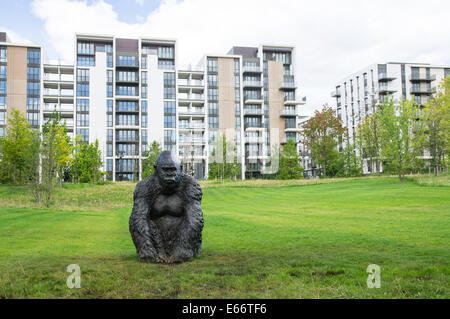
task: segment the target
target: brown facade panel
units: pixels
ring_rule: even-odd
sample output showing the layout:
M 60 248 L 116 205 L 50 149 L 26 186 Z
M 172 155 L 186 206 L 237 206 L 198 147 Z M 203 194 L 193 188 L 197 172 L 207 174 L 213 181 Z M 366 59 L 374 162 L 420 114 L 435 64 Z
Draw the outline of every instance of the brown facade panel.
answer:
M 235 88 L 234 75 L 234 58 L 218 58 L 218 88 L 219 102 L 218 106 L 219 118 L 219 134 L 223 134 L 226 133 L 227 140 L 234 140 L 235 116 L 235 99 L 234 92 Z
M 20 47 L 8 46 L 7 73 L 7 114 L 9 115 L 12 108 L 20 110 L 25 116 L 26 112 L 27 83 L 27 47 Z
M 269 123 L 271 131 L 274 129 L 279 129 L 278 140 L 274 140 L 278 137 L 270 135 L 271 140 L 270 141 L 271 145 L 275 144 L 280 145 L 280 144 L 284 137 L 285 123 L 284 119 L 280 116 L 284 108 L 284 95 L 280 88 L 283 82 L 283 64 L 280 62 L 272 61 L 268 61 L 268 82 L 269 104 Z

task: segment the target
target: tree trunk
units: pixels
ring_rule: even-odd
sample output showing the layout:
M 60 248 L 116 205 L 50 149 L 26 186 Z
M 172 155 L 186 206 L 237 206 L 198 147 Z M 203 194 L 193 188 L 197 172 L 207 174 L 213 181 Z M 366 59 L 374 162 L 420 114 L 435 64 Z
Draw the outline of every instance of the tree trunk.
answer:
M 325 179 L 326 177 L 326 162 L 327 161 L 323 160 L 323 175 Z
M 16 182 L 16 162 L 14 162 L 13 169 L 13 183 L 15 186 Z

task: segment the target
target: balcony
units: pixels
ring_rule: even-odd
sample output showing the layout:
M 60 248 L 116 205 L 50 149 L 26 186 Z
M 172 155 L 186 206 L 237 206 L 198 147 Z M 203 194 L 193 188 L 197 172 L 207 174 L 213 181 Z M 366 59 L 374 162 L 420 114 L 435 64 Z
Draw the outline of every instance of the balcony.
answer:
M 396 77 L 388 75 L 387 73 L 379 73 L 378 76 L 378 81 L 380 82 L 384 82 L 391 81 L 396 79 Z
M 244 129 L 247 130 L 263 130 L 263 123 L 245 123 L 244 125 Z
M 285 96 L 284 99 L 284 105 L 301 105 L 306 104 L 306 97 L 304 97 L 300 100 L 297 100 L 294 95 L 294 97 L 290 96 Z
M 254 95 L 248 96 L 250 95 L 245 95 L 244 98 L 244 103 L 249 104 L 262 104 L 263 102 L 262 96 L 260 95 Z
M 184 144 L 205 144 L 206 142 L 206 138 L 204 137 L 198 137 L 188 138 L 190 137 L 185 138 L 181 136 L 180 135 L 179 142 L 179 143 Z
M 59 105 L 54 103 L 44 103 L 44 107 L 43 112 L 46 113 L 51 113 L 55 111 L 63 113 L 73 113 L 74 111 L 74 105 L 72 104 L 63 104 Z
M 432 94 L 436 93 L 436 88 L 434 87 L 426 88 L 422 88 L 412 87 L 410 92 L 412 93 L 410 94 Z
M 243 68 L 243 72 L 246 73 L 261 73 L 261 69 L 260 66 L 246 65 L 244 65 Z
M 73 90 L 61 89 L 62 90 L 56 89 L 51 89 L 45 88 L 43 94 L 45 96 L 52 96 L 57 97 L 55 96 L 71 97 L 74 95 L 74 91 Z
M 260 109 L 245 109 L 244 107 L 244 116 L 249 115 L 264 115 L 264 110 Z
M 411 82 L 431 82 L 436 80 L 436 75 L 425 75 L 415 74 L 411 74 L 410 79 Z
M 48 73 L 44 73 L 44 81 L 59 82 L 73 82 L 74 80 L 74 76 L 71 74 L 61 74 Z
M 292 90 L 297 88 L 295 84 L 294 77 L 295 76 L 287 76 L 285 75 L 283 79 L 283 82 L 280 88 L 280 90 Z
M 192 115 L 203 116 L 205 115 L 205 112 L 203 108 L 193 108 L 179 107 L 178 112 L 179 115 L 194 116 Z
M 204 102 L 204 97 L 206 97 L 202 94 L 198 94 L 192 93 L 193 94 L 184 93 L 180 93 L 178 94 L 178 98 L 179 100 L 192 101 L 199 101 Z
M 284 109 L 281 113 L 280 117 L 293 117 L 298 115 L 298 114 L 297 110 Z
M 391 94 L 396 92 L 397 91 L 388 85 L 381 85 L 380 83 L 379 88 L 379 93 L 382 94 Z
M 204 81 L 202 80 L 192 80 L 182 79 L 178 79 L 178 86 L 189 87 L 204 87 Z
M 180 121 L 179 125 L 179 129 L 204 129 L 205 127 L 205 123 L 193 123 L 195 122 L 187 123 L 181 123 Z
M 243 87 L 262 87 L 262 82 L 260 81 L 243 81 Z
M 331 93 L 331 97 L 336 97 L 334 98 L 341 97 L 341 95 L 340 91 L 332 91 Z
M 264 143 L 264 138 L 259 136 L 257 137 L 251 136 L 249 137 L 245 137 L 245 143 L 256 144 L 260 144 Z
M 179 156 L 185 158 L 193 158 L 191 157 L 198 158 L 205 157 L 207 156 L 207 152 L 206 150 L 199 152 L 200 151 L 195 151 L 193 155 L 191 152 L 192 151 L 186 151 L 182 149 L 180 149 L 179 152 Z

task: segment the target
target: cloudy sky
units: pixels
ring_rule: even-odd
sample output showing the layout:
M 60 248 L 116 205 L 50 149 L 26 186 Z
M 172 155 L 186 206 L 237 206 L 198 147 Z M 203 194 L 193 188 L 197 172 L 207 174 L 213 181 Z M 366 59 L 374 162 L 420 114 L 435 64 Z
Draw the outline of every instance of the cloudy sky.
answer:
M 68 0 L 0 0 L 0 30 L 8 32 L 13 41 L 43 44 L 50 59 L 61 59 L 72 62 L 73 58 L 74 32 L 83 32 L 137 37 L 144 36 L 178 39 L 178 64 L 184 66 L 197 63 L 204 53 L 226 53 L 233 45 L 254 46 L 261 44 L 294 45 L 297 51 L 296 72 L 300 96 L 307 96 L 308 102 L 304 109 L 304 114 L 310 114 L 325 103 L 334 104 L 330 94 L 337 81 L 373 63 L 393 61 L 418 62 L 450 65 L 450 1 L 444 0 L 342 0 L 338 1 L 270 0 L 163 0 L 96 0 L 92 1 Z

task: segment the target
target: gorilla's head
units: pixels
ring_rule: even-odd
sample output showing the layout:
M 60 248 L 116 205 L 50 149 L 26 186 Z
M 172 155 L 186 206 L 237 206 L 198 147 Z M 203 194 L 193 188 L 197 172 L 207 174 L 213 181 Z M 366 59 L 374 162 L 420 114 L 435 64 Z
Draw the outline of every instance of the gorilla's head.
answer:
M 163 192 L 173 192 L 176 188 L 181 180 L 182 174 L 182 168 L 179 159 L 169 151 L 161 152 L 156 161 L 154 166 L 155 170 L 155 174 L 158 178 L 159 182 L 163 189 Z

